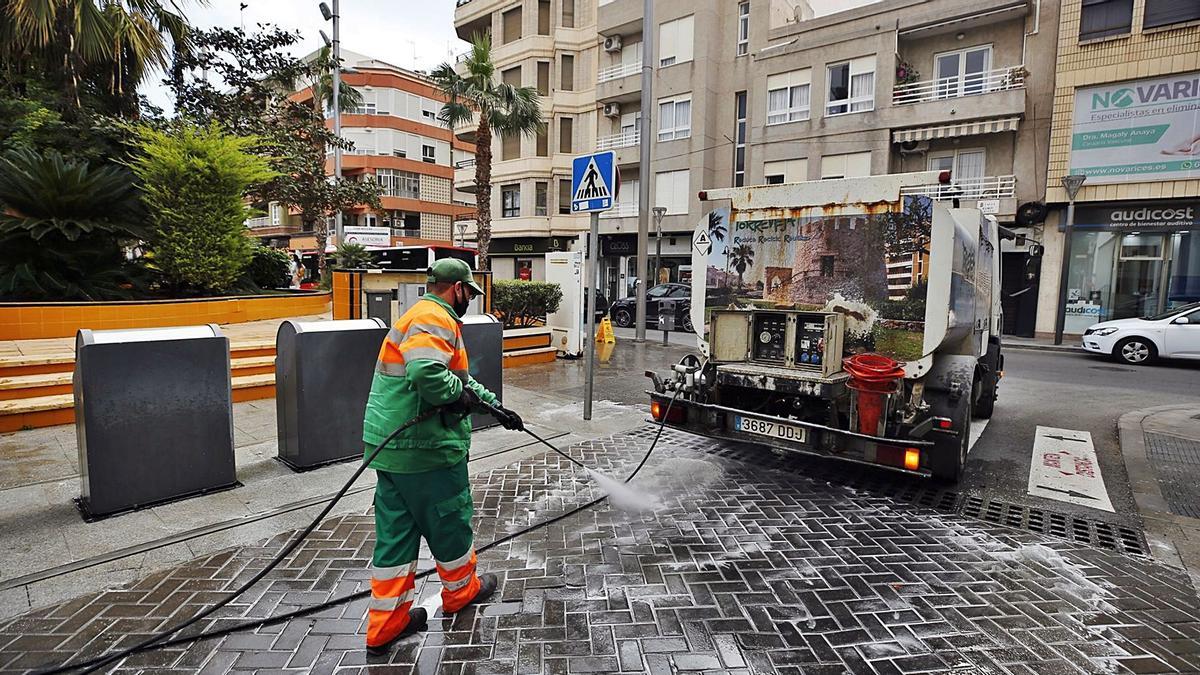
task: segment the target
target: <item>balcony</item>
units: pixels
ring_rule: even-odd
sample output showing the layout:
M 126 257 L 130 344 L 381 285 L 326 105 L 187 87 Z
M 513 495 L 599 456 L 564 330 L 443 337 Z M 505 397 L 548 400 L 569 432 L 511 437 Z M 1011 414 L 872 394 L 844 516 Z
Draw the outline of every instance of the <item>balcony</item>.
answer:
M 1023 88 L 1026 69 L 1020 65 L 961 76 L 913 82 L 895 86 L 893 92 L 893 105 L 903 105 L 985 94 Z
M 454 189 L 466 193 L 475 193 L 477 190 L 475 179 L 475 169 L 476 161 L 473 157 L 469 159 L 461 160 L 454 164 Z
M 475 141 L 479 122 L 478 113 L 473 113 L 471 119 L 467 121 L 455 124 L 453 127 L 454 136 L 459 140 L 468 143 L 474 143 Z
M 929 196 L 936 200 L 959 199 L 979 200 L 1009 198 L 1014 197 L 1016 179 L 1014 175 L 1000 175 L 958 180 L 953 180 L 948 184 L 936 184 L 917 186 L 906 186 L 901 189 L 901 193 L 906 195 L 917 194 Z
M 598 137 L 596 141 L 596 151 L 619 149 L 638 146 L 640 142 L 640 131 L 634 130 L 616 134 Z
M 271 218 L 270 216 L 260 216 L 262 217 L 247 218 L 245 222 L 246 227 L 252 229 L 259 229 L 273 226 L 272 225 Z
M 624 63 L 600 69 L 597 75 L 597 83 L 602 83 L 623 78 L 628 76 L 640 74 L 643 65 L 641 61 Z
M 600 213 L 600 218 L 615 218 L 634 217 L 638 216 L 638 203 L 634 201 L 624 203 L 618 202 L 612 209 Z

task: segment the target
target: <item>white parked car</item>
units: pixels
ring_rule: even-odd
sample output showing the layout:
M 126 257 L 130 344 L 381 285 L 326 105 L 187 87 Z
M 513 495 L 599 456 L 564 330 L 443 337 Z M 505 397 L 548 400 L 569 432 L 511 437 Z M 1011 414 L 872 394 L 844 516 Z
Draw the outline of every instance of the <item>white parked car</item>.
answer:
M 1111 356 L 1130 364 L 1145 364 L 1158 357 L 1188 359 L 1200 359 L 1200 302 L 1185 305 L 1155 316 L 1114 320 L 1097 323 L 1086 329 L 1082 341 L 1083 348 L 1089 352 Z

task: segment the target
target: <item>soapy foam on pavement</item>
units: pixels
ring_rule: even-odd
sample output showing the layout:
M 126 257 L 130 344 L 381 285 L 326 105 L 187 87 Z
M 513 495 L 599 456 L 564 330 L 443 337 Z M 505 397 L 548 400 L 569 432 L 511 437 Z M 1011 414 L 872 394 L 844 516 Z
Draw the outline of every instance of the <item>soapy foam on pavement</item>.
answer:
M 628 484 L 615 479 L 591 468 L 587 468 L 586 472 L 599 488 L 607 494 L 609 502 L 615 507 L 620 510 L 632 512 L 644 512 L 653 510 L 660 506 L 659 502 L 651 496 L 634 489 Z

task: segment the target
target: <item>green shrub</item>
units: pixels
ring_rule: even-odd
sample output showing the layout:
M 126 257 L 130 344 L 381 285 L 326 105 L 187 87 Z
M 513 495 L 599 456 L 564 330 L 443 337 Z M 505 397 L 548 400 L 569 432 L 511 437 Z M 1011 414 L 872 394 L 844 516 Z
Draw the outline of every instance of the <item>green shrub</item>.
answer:
M 547 314 L 557 311 L 562 299 L 562 292 L 559 286 L 551 283 L 515 280 L 496 280 L 492 287 L 492 310 L 503 322 L 506 328 L 533 326 L 544 320 Z
M 57 151 L 49 150 L 42 154 L 28 149 L 6 151 L 0 158 L 0 300 L 104 300 L 129 298 L 149 284 L 148 272 L 138 262 L 127 259 L 123 247 L 133 244 L 146 233 L 140 227 L 144 216 L 129 172 L 114 166 L 93 167 L 86 161 L 65 160 Z
M 374 267 L 371 255 L 364 245 L 350 242 L 341 244 L 336 249 L 335 255 L 337 268 L 342 269 L 361 269 Z
M 261 143 L 258 139 L 224 134 L 215 123 L 205 128 L 183 123 L 165 132 L 142 126 L 136 129 L 136 154 L 128 163 L 141 181 L 142 201 L 148 207 L 152 229 L 150 244 L 155 264 L 162 272 L 166 281 L 180 291 L 208 294 L 222 292 L 234 285 L 251 262 L 251 242 L 245 235 L 244 222 L 251 212 L 242 198 L 250 187 L 275 177 L 266 160 L 251 153 L 250 149 Z
M 291 285 L 290 260 L 288 253 L 281 249 L 258 245 L 253 245 L 251 261 L 246 271 L 250 281 L 260 289 L 269 289 L 286 288 Z

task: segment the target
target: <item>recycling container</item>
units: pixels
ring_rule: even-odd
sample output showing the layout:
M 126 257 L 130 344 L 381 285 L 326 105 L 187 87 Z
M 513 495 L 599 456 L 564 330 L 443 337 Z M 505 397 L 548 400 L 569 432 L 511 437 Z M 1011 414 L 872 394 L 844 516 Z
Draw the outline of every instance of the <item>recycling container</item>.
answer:
M 503 396 L 503 328 L 501 323 L 496 317 L 486 314 L 477 314 L 464 317 L 462 325 L 462 333 L 468 356 L 471 376 L 502 400 Z M 489 415 L 473 414 L 472 419 L 472 428 L 477 429 L 495 425 L 496 421 Z
M 229 341 L 215 324 L 195 326 L 120 330 L 78 330 L 73 387 L 82 493 L 77 502 L 86 520 L 239 485 L 235 474 Z
M 379 352 L 388 331 L 387 323 L 377 318 L 308 322 L 290 320 L 280 323 L 277 335 L 275 369 L 278 442 L 278 459 L 296 471 L 303 471 L 334 462 L 362 458 L 364 450 L 362 438 L 364 413 Z

